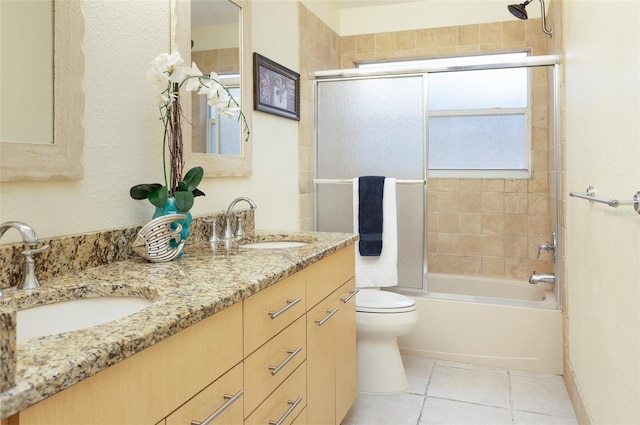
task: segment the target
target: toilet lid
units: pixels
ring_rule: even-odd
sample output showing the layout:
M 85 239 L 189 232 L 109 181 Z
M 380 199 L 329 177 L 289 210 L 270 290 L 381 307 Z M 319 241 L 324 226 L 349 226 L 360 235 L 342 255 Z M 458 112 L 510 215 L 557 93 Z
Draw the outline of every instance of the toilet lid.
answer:
M 360 289 L 356 295 L 356 311 L 364 312 L 383 313 L 395 313 L 411 311 L 415 310 L 415 300 L 407 296 L 388 291 L 367 289 Z

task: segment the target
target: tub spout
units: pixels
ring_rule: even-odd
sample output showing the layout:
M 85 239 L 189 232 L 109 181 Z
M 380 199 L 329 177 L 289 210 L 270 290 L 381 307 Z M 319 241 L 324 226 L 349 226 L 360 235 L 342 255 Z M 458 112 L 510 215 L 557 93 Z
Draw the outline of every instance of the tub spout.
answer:
M 536 274 L 535 270 L 532 275 L 531 275 L 529 279 L 529 283 L 533 284 L 537 284 L 542 282 L 555 284 L 555 275 L 552 273 L 544 273 Z

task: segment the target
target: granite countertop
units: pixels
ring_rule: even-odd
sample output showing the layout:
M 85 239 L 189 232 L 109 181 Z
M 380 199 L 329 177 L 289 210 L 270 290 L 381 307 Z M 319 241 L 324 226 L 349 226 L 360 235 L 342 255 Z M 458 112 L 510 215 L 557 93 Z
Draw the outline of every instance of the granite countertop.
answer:
M 0 394 L 0 418 L 5 418 L 114 364 L 188 327 L 355 242 L 358 235 L 342 233 L 285 232 L 256 232 L 254 236 L 247 237 L 247 242 L 266 240 L 302 240 L 310 243 L 299 247 L 277 249 L 253 249 L 241 247 L 236 255 L 214 254 L 209 243 L 187 245 L 182 256 L 175 260 L 163 263 L 150 263 L 139 257 L 89 269 L 81 272 L 71 272 L 42 281 L 42 288 L 31 295 L 11 287 L 0 300 L 0 309 L 17 309 L 69 299 L 106 295 L 129 295 L 145 297 L 153 301 L 152 305 L 130 316 L 86 329 L 49 336 L 22 339 L 17 341 L 17 363 L 15 369 L 15 386 Z

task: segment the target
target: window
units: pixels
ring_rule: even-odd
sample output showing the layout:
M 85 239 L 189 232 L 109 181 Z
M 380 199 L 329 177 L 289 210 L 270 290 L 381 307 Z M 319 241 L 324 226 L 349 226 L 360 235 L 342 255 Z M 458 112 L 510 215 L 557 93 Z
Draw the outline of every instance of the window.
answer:
M 232 117 L 218 113 L 217 107 L 207 105 L 207 101 L 206 96 L 200 96 L 201 108 L 207 111 L 206 130 L 206 152 L 209 153 L 225 155 L 241 155 L 240 149 L 242 145 L 240 140 L 241 134 L 239 116 L 239 112 L 234 113 Z M 236 100 L 240 100 L 239 75 L 220 75 L 219 77 L 222 83 L 228 87 L 231 94 Z
M 501 68 L 496 69 L 432 72 L 426 74 L 427 81 L 428 167 L 430 176 L 453 177 L 528 177 L 530 173 L 530 149 L 531 143 L 529 69 L 525 68 Z M 404 62 L 402 66 L 422 66 L 434 68 L 446 63 L 448 67 L 455 65 L 471 65 L 480 61 L 506 61 L 520 59 L 527 56 L 526 52 Z

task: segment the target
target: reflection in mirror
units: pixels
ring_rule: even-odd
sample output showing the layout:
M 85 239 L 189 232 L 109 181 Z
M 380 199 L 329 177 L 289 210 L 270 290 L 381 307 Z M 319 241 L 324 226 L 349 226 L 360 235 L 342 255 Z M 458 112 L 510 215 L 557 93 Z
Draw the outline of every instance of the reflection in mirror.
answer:
M 84 68 L 84 53 L 82 49 L 84 30 L 84 20 L 81 7 L 82 2 L 58 0 L 4 1 L 0 2 L 1 60 L 0 65 L 2 101 L 0 119 L 0 181 L 48 180 L 53 179 L 79 179 L 83 177 L 82 154 L 84 135 L 82 120 L 84 105 L 84 94 L 82 88 Z M 21 82 L 24 75 L 28 83 Z
M 245 0 L 172 0 L 172 51 L 179 51 L 187 61 L 195 62 L 198 68 L 206 75 L 212 72 L 217 73 L 219 81 L 227 86 L 244 111 L 251 111 L 251 94 L 250 59 L 251 51 L 248 33 L 242 28 L 250 28 L 249 2 Z M 183 111 L 192 125 L 183 127 L 184 140 L 191 140 L 191 144 L 185 144 L 185 156 L 187 167 L 202 166 L 205 172 L 205 177 L 224 176 L 246 176 L 251 174 L 251 139 L 245 142 L 237 115 L 231 118 L 218 115 L 215 109 L 207 105 L 205 97 L 192 94 L 184 95 Z M 247 120 L 250 127 L 250 114 L 245 114 Z
M 241 104 L 240 75 L 240 8 L 228 0 L 191 0 L 191 59 L 205 75 L 216 72 L 221 82 L 231 89 L 232 94 Z M 241 155 L 240 135 L 241 131 L 238 114 L 231 118 L 217 114 L 216 108 L 207 105 L 205 95 L 193 96 L 192 105 L 192 122 L 193 126 L 192 141 L 192 151 L 196 152 L 227 155 Z
M 44 0 L 32 1 L 0 1 L 0 62 L 1 66 L 0 79 L 0 140 L 52 144 L 53 137 L 53 2 Z

